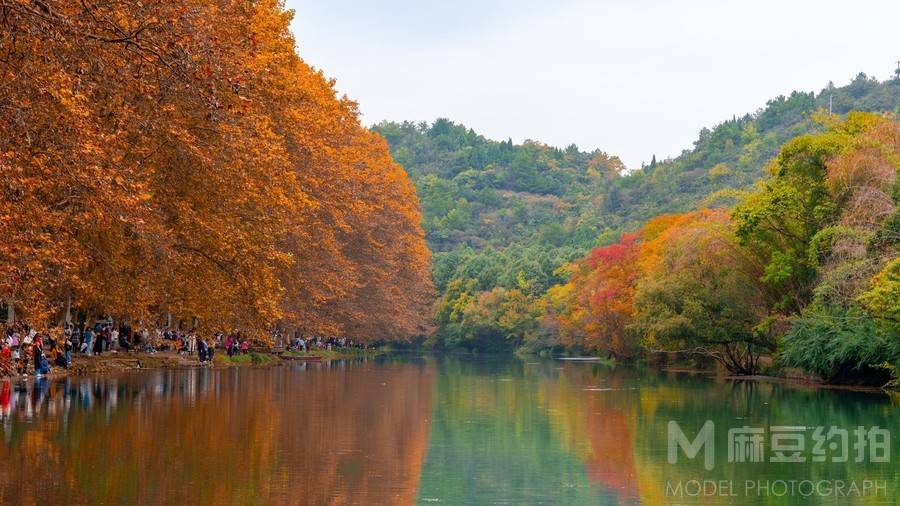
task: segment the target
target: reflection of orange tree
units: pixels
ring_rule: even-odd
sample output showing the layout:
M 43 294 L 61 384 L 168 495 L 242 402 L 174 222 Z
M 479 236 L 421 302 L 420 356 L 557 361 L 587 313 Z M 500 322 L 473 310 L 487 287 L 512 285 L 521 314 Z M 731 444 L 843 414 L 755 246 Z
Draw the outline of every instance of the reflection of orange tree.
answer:
M 277 502 L 302 502 L 312 504 L 411 504 L 414 500 L 428 443 L 431 402 L 431 365 L 421 366 L 376 367 L 362 366 L 328 374 L 310 373 L 300 381 L 286 382 L 283 386 L 284 410 L 290 425 L 283 427 L 279 437 L 280 453 L 285 456 L 280 462 L 279 475 L 285 479 L 276 483 L 281 489 L 272 491 Z
M 18 500 L 26 497 L 39 498 L 39 489 L 43 488 L 50 477 L 60 480 L 59 466 L 61 461 L 60 452 L 53 437 L 58 423 L 54 421 L 46 421 L 38 424 L 35 429 L 24 433 L 17 432 L 13 437 L 18 448 L 14 453 L 7 445 L 0 445 L 0 504 L 19 504 L 23 505 L 34 504 L 37 500 Z M 52 468 L 55 472 L 49 473 Z
M 428 415 L 430 407 L 430 369 L 417 367 L 365 370 L 351 367 L 339 373 L 321 374 L 314 371 L 301 376 L 284 369 L 260 371 L 193 371 L 161 374 L 151 378 L 151 383 L 164 386 L 165 395 L 154 395 L 151 384 L 113 385 L 118 401 L 112 403 L 108 389 L 95 398 L 94 408 L 83 412 L 75 400 L 67 407 L 58 395 L 50 398 L 57 414 L 51 417 L 46 410 L 19 440 L 0 446 L 0 502 L 22 504 L 39 503 L 200 503 L 209 504 L 306 502 L 340 504 L 363 498 L 375 503 L 412 503 L 428 439 Z
M 191 383 L 201 371 L 189 371 L 184 373 L 167 373 L 166 385 L 173 389 L 165 397 L 148 395 L 147 390 L 119 400 L 117 412 L 106 421 L 110 400 L 97 398 L 95 408 L 85 413 L 71 412 L 66 425 L 48 422 L 46 427 L 30 431 L 30 437 L 45 437 L 55 440 L 52 448 L 61 455 L 60 468 L 43 463 L 42 469 L 34 476 L 38 488 L 33 495 L 23 490 L 22 500 L 42 496 L 52 503 L 63 501 L 98 503 L 164 503 L 230 503 L 251 500 L 263 491 L 276 447 L 275 438 L 283 416 L 272 402 L 263 395 L 217 395 L 213 392 L 201 393 L 194 398 Z M 249 376 L 241 379 L 241 387 L 248 393 L 266 388 L 261 378 Z M 27 448 L 14 448 L 16 454 L 41 461 L 45 456 Z M 234 383 L 234 378 L 222 377 L 222 383 Z M 14 473 L 22 476 L 22 469 L 12 469 Z
M 602 385 L 597 385 L 590 368 L 565 363 L 559 381 L 543 383 L 545 390 L 545 399 L 549 406 L 552 427 L 560 432 L 570 451 L 575 451 L 585 462 L 590 480 L 616 493 L 622 499 L 637 498 L 637 474 L 632 447 L 635 410 L 625 397 L 629 392 L 622 390 L 622 375 L 603 369 Z

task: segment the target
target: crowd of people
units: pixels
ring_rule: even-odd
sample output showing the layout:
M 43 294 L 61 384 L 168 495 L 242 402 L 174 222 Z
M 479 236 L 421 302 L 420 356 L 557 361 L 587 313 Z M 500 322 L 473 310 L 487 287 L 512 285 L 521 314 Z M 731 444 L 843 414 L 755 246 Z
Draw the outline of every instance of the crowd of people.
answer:
M 151 353 L 162 351 L 174 351 L 180 354 L 191 356 L 197 355 L 202 363 L 211 361 L 216 339 L 203 339 L 195 328 L 188 331 L 158 328 L 152 331 L 148 328 L 135 329 L 125 322 L 116 327 L 111 321 L 99 321 L 92 326 L 66 324 L 63 328 L 63 335 L 80 354 L 99 356 L 106 352 L 128 352 L 141 351 Z
M 71 360 L 72 344 L 70 340 L 61 340 L 60 336 L 41 334 L 24 323 L 20 322 L 7 328 L 3 335 L 0 351 L 0 376 L 10 376 L 16 374 L 33 374 L 37 376 L 47 375 L 51 372 L 51 360 L 58 365 L 68 366 Z
M 19 321 L 12 325 L 7 325 L 0 338 L 0 376 L 25 375 L 47 376 L 56 367 L 69 368 L 72 363 L 73 353 L 88 356 L 100 356 L 108 353 L 139 352 L 156 353 L 162 351 L 169 351 L 188 356 L 197 356 L 201 364 L 212 363 L 216 347 L 226 348 L 229 355 L 250 352 L 251 340 L 236 332 L 226 336 L 220 333 L 211 338 L 202 338 L 194 328 L 188 331 L 158 328 L 153 330 L 146 328 L 135 329 L 126 323 L 115 326 L 112 321 L 99 321 L 92 325 L 76 325 L 69 323 L 46 332 L 39 332 L 23 321 Z
M 287 351 L 300 351 L 305 352 L 314 350 L 325 351 L 330 351 L 334 349 L 360 348 L 364 349 L 366 345 L 360 342 L 355 342 L 344 337 L 336 338 L 337 337 L 328 338 L 324 338 L 320 336 L 313 336 L 305 338 L 301 335 L 297 334 L 287 343 L 286 347 Z M 276 342 L 280 342 L 279 338 Z
M 0 339 L 0 376 L 27 375 L 43 376 L 49 374 L 53 367 L 69 368 L 74 354 L 86 356 L 100 356 L 108 353 L 137 352 L 155 353 L 167 351 L 192 357 L 197 356 L 201 364 L 211 364 L 216 348 L 222 349 L 229 357 L 250 353 L 255 343 L 252 339 L 236 331 L 227 334 L 220 332 L 209 338 L 202 338 L 196 329 L 184 330 L 167 328 L 134 328 L 125 321 L 116 326 L 112 320 L 97 321 L 93 325 L 68 323 L 45 332 L 39 332 L 21 320 L 11 325 L 7 325 Z M 319 351 L 353 348 L 365 348 L 366 344 L 341 337 L 304 336 L 298 333 L 288 340 L 278 331 L 274 331 L 270 338 L 276 349 L 298 352 Z

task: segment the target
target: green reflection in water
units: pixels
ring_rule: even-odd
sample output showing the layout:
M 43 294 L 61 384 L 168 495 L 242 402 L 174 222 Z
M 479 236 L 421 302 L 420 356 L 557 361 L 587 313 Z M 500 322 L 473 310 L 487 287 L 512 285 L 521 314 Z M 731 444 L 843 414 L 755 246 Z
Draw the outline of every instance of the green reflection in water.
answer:
M 812 463 L 812 428 L 806 432 L 805 463 L 728 463 L 727 432 L 729 428 L 782 426 L 834 426 L 851 430 L 859 426 L 879 426 L 900 435 L 896 406 L 884 394 L 818 389 L 776 383 L 719 381 L 704 377 L 609 368 L 595 364 L 556 362 L 523 363 L 519 361 L 451 358 L 439 361 L 435 387 L 430 444 L 417 497 L 417 503 L 584 504 L 897 504 L 898 465 L 850 462 Z M 667 463 L 667 421 L 676 420 L 692 437 L 708 419 L 716 425 L 716 464 L 712 471 L 705 471 L 701 458 Z M 806 487 L 782 495 L 777 480 L 844 481 L 863 485 L 865 480 L 886 486 L 886 490 L 870 491 L 869 497 L 805 497 Z M 672 495 L 679 485 L 691 480 L 728 481 L 731 489 L 707 489 L 712 495 Z M 764 442 L 765 457 L 770 457 L 768 434 Z M 771 493 L 764 493 L 768 481 Z
M 548 363 L 526 365 L 519 361 L 485 362 L 453 359 L 442 361 L 435 386 L 430 444 L 417 499 L 419 503 L 475 504 L 489 502 L 508 504 L 595 504 L 599 497 L 608 501 L 616 497 L 615 493 L 589 479 L 583 452 L 577 451 L 585 442 L 572 441 L 564 421 L 571 407 L 562 404 L 553 390 L 557 383 L 566 381 L 565 376 L 557 373 Z

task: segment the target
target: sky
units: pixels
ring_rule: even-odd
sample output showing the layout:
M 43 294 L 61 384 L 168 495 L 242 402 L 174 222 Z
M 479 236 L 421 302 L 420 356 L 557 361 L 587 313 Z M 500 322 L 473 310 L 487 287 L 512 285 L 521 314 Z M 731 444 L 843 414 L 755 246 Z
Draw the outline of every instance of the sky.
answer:
M 797 90 L 818 92 L 831 81 L 842 86 L 861 71 L 883 80 L 892 76 L 900 56 L 900 1 L 892 0 L 689 0 L 552 0 L 286 0 L 287 7 L 297 11 L 292 25 L 301 58 L 337 80 L 337 89 L 359 103 L 366 126 L 385 120 L 429 121 L 443 117 L 465 125 L 491 139 L 535 140 L 561 147 L 574 143 L 584 150 L 599 149 L 620 157 L 631 170 L 655 155 L 661 160 L 691 147 L 701 128 L 762 108 L 768 99 Z

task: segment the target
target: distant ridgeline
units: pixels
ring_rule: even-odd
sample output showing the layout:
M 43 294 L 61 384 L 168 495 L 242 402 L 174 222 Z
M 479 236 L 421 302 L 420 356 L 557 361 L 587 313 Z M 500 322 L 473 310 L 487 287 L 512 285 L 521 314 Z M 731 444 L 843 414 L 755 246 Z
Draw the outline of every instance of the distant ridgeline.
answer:
M 532 304 L 552 286 L 566 282 L 568 276 L 560 267 L 585 255 L 591 248 L 616 242 L 622 232 L 638 229 L 646 220 L 663 213 L 683 212 L 700 207 L 734 203 L 733 190 L 747 189 L 766 175 L 766 166 L 785 142 L 800 135 L 825 130 L 811 118 L 817 110 L 891 112 L 900 111 L 900 76 L 882 83 L 861 73 L 846 87 L 830 86 L 819 93 L 794 92 L 771 100 L 757 112 L 725 121 L 711 129 L 703 128 L 693 146 L 674 159 L 659 160 L 627 174 L 619 158 L 601 151 L 583 152 L 574 145 L 561 149 L 530 140 L 516 146 L 510 141 L 492 141 L 444 118 L 431 124 L 383 122 L 372 128 L 388 140 L 394 159 L 406 168 L 418 189 L 427 241 L 434 254 L 434 283 L 442 295 L 435 310 L 439 327 L 432 344 L 484 349 L 517 347 L 527 340 L 521 319 L 523 312 L 536 319 L 542 312 Z

